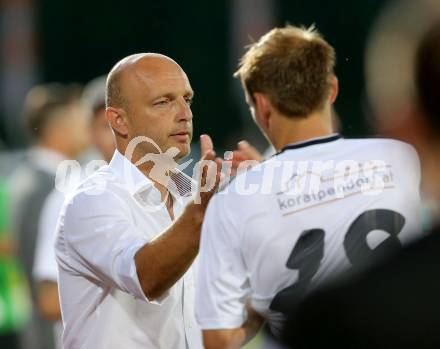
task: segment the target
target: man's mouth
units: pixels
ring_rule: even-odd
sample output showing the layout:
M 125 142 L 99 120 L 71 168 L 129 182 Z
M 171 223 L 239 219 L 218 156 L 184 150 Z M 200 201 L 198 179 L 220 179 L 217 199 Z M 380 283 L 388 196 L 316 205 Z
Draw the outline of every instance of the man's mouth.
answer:
M 177 140 L 182 141 L 187 141 L 189 138 L 189 132 L 183 131 L 181 132 L 177 132 L 170 135 L 172 137 Z

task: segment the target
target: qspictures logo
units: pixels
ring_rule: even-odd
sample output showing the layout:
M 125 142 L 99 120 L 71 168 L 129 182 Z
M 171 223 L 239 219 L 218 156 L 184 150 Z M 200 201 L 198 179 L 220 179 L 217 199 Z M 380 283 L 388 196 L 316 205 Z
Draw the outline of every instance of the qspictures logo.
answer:
M 353 160 L 303 161 L 281 161 L 275 157 L 260 164 L 254 160 L 242 161 L 236 169 L 232 168 L 232 152 L 228 151 L 225 155 L 221 171 L 221 181 L 218 195 L 225 195 L 233 191 L 239 195 L 248 196 L 258 194 L 276 196 L 278 206 L 283 215 L 289 214 L 334 200 L 338 200 L 355 195 L 380 195 L 383 191 L 394 187 L 394 176 L 392 166 L 380 160 L 371 160 L 359 162 Z M 167 201 L 170 194 L 176 200 L 191 196 L 195 203 L 200 203 L 200 194 L 212 190 L 215 184 L 217 166 L 214 161 L 202 160 L 195 163 L 191 176 L 187 176 L 181 171 L 196 160 L 190 159 L 180 165 L 176 160 L 180 151 L 174 146 L 163 151 L 151 138 L 140 136 L 132 139 L 123 155 L 125 158 L 122 175 L 125 182 L 119 185 L 142 189 L 148 183 L 161 185 L 169 190 L 166 195 L 159 200 L 149 200 L 148 195 L 144 195 L 142 205 L 145 210 L 154 211 L 160 210 Z M 56 179 L 56 189 L 65 194 L 72 191 L 86 177 L 91 175 L 106 163 L 101 160 L 94 160 L 82 167 L 77 161 L 68 160 L 61 163 L 58 168 Z M 87 192 L 88 195 L 99 195 L 105 190 L 107 183 L 92 175 L 91 180 L 96 180 L 95 187 Z M 134 167 L 141 168 L 147 164 L 149 169 L 148 179 L 134 175 Z M 203 169 L 207 171 L 206 181 L 201 184 L 201 174 Z M 155 149 L 155 151 L 143 154 L 139 149 Z M 144 142 L 148 143 L 148 147 L 137 148 Z M 134 161 L 134 155 L 137 149 L 138 160 Z

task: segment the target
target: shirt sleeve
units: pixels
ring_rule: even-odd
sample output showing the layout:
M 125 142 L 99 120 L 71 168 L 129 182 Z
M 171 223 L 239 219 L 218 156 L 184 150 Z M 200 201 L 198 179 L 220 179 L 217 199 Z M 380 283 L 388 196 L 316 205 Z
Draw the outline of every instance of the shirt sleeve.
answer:
M 224 198 L 219 194 L 212 199 L 208 207 L 202 229 L 199 266 L 196 288 L 196 317 L 202 329 L 228 329 L 240 327 L 244 322 L 247 316 L 245 307 L 249 289 L 247 274 L 240 247 L 240 231 L 235 221 L 230 215 L 231 208 L 225 207 Z
M 143 291 L 138 278 L 134 257 L 138 250 L 150 241 L 154 236 L 148 237 L 148 227 L 143 232 L 132 224 L 130 219 L 131 215 L 130 208 L 115 194 L 107 191 L 98 195 L 83 193 L 79 194 L 67 203 L 58 226 L 60 236 L 57 243 L 57 249 L 64 249 L 64 253 L 57 253 L 60 269 L 66 266 L 75 272 L 90 278 L 108 287 L 113 287 L 130 294 L 136 298 L 154 304 L 161 304 L 162 300 L 167 297 L 168 292 L 157 301 L 149 301 Z
M 36 281 L 50 281 L 57 282 L 58 270 L 55 255 L 54 247 L 56 227 L 64 199 L 64 194 L 55 189 L 47 198 L 44 203 L 39 221 L 38 231 L 33 272 L 33 276 Z

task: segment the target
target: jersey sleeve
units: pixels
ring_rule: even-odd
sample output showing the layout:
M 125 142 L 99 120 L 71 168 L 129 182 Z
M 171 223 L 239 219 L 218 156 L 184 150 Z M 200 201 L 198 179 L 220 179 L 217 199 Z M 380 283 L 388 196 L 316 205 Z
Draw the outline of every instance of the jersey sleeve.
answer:
M 220 194 L 213 198 L 208 207 L 202 229 L 198 278 L 196 288 L 196 317 L 202 329 L 228 329 L 240 327 L 246 319 L 246 312 L 245 307 L 249 289 L 247 274 L 240 248 L 240 234 L 237 219 L 232 217 L 231 210 L 225 203 L 224 197 Z M 234 217 L 239 213 L 234 212 Z

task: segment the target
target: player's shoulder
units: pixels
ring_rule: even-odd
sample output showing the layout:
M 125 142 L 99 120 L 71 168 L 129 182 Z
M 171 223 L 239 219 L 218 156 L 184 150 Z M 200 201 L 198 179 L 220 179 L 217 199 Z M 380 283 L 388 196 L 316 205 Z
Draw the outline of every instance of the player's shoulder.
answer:
M 272 205 L 268 205 L 271 195 L 277 192 L 281 181 L 282 167 L 275 162 L 279 161 L 273 157 L 260 163 L 256 164 L 247 170 L 239 174 L 230 180 L 229 184 L 217 193 L 212 200 L 213 202 L 211 206 L 215 206 L 218 210 L 226 210 L 228 215 L 239 218 L 243 220 L 249 215 L 264 211 L 271 210 Z
M 248 192 L 256 192 L 253 194 L 257 194 L 259 192 L 257 190 L 253 190 L 250 188 L 255 188 L 263 183 L 266 177 L 276 175 L 279 170 L 279 160 L 274 156 L 259 163 L 251 162 L 250 165 L 240 164 L 239 174 L 232 178 L 229 183 L 222 191 L 230 193 L 234 195 L 241 194 L 243 191 Z
M 414 155 L 417 155 L 415 148 L 411 145 L 405 142 L 399 140 L 387 138 L 361 138 L 355 139 L 357 138 L 352 139 L 348 138 L 343 140 L 342 146 L 355 146 L 368 147 L 374 149 L 379 149 L 377 150 L 388 152 L 388 151 L 393 152 L 397 151 L 405 153 L 410 153 Z
M 419 176 L 420 174 L 420 161 L 419 156 L 415 148 L 411 145 L 405 142 L 396 139 L 380 138 L 368 138 L 364 139 L 347 139 L 345 145 L 347 149 L 353 149 L 354 152 L 358 151 L 363 159 L 380 160 L 392 165 L 396 168 L 407 169 L 412 169 L 408 172 L 412 172 Z

